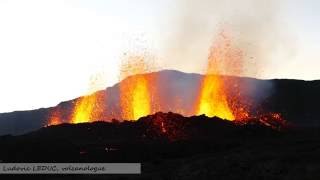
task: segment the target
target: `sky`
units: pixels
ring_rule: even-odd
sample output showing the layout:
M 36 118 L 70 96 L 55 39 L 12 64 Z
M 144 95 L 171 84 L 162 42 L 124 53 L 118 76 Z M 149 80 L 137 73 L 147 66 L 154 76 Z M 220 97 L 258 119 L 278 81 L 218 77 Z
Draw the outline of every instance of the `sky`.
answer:
M 154 57 L 157 65 L 161 69 L 173 69 L 189 72 L 202 73 L 206 65 L 208 50 L 216 34 L 222 29 L 227 29 L 238 46 L 243 49 L 247 57 L 253 59 L 259 66 L 258 73 L 249 71 L 243 75 L 261 78 L 284 78 L 309 80 L 320 79 L 320 45 L 320 2 L 316 0 L 259 0 L 242 0 L 238 1 L 226 0 L 201 0 L 197 1 L 189 0 L 88 0 L 0 0 L 0 112 L 6 112 L 18 110 L 26 110 L 54 106 L 60 102 L 72 99 L 85 94 L 90 90 L 88 86 L 94 77 L 99 77 L 100 81 L 96 88 L 101 89 L 119 82 L 119 68 L 125 53 L 142 53 L 146 52 Z

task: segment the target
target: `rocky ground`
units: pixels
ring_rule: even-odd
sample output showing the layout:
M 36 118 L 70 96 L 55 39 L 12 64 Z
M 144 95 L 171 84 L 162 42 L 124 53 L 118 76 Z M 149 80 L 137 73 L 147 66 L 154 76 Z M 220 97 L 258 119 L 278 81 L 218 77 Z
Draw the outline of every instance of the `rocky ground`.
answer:
M 221 179 L 225 180 L 232 179 L 284 179 L 293 180 L 298 179 L 311 180 L 320 178 L 320 129 L 298 129 L 293 127 L 276 130 L 258 123 L 253 123 L 239 126 L 232 122 L 203 116 L 186 117 L 171 113 L 158 113 L 133 122 L 119 122 L 115 121 L 111 123 L 103 122 L 87 123 L 74 125 L 68 124 L 46 127 L 34 132 L 19 136 L 0 136 L 0 161 L 5 162 L 142 162 L 142 175 L 82 175 L 10 176 L 2 176 L 6 179 L 19 179 L 23 178 L 38 179 L 75 179 L 79 180 L 86 179 L 98 180 L 103 179 L 182 179 Z

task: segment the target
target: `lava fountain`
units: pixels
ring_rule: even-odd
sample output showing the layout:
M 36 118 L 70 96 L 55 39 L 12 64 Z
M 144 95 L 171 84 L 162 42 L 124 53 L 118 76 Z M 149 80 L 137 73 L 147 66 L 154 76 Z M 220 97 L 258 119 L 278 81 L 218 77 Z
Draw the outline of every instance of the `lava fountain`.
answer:
M 229 37 L 222 31 L 219 35 L 217 40 L 210 50 L 206 72 L 201 82 L 200 91 L 198 99 L 196 105 L 196 112 L 195 114 L 199 115 L 204 114 L 210 117 L 214 117 L 215 116 L 223 119 L 232 120 L 236 118 L 231 107 L 229 106 L 229 102 L 227 96 L 227 90 L 224 85 L 224 80 L 221 74 L 226 73 L 233 72 L 239 68 L 233 65 L 241 62 L 241 58 L 242 56 L 241 51 L 231 46 L 231 41 Z
M 101 75 L 97 75 L 93 77 L 92 77 L 90 81 L 89 92 L 93 94 L 91 94 L 78 98 L 75 103 L 72 117 L 71 122 L 73 123 L 77 123 L 90 122 L 98 120 L 103 120 L 104 118 L 103 116 L 105 109 L 104 101 L 101 101 L 103 94 L 98 92 L 94 92 L 99 88 L 99 84 L 102 80 L 103 79 Z
M 150 65 L 147 64 L 144 57 L 140 56 L 130 56 L 126 62 L 122 63 L 120 76 L 122 78 L 129 77 L 123 81 L 120 85 L 120 102 L 122 118 L 129 120 L 136 120 L 141 117 L 146 116 L 152 113 L 151 96 L 151 91 L 150 93 L 151 86 L 153 81 L 145 73 L 149 72 Z

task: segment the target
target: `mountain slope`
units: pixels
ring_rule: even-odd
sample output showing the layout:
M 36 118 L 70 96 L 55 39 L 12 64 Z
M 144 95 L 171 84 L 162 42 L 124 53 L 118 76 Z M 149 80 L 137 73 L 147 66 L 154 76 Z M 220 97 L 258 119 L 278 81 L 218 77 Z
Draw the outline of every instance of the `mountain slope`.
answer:
M 233 97 L 236 93 L 240 93 L 244 100 L 248 101 L 256 107 L 268 111 L 275 112 L 279 112 L 283 114 L 285 119 L 299 126 L 320 126 L 320 119 L 318 114 L 319 110 L 320 94 L 320 81 L 284 80 L 261 80 L 250 78 L 223 76 L 225 81 L 225 85 L 228 90 L 228 96 Z M 157 83 L 159 90 L 159 96 L 162 103 L 161 111 L 166 112 L 172 111 L 172 109 L 182 109 L 184 112 L 177 112 L 189 117 L 194 107 L 194 102 L 198 95 L 202 75 L 198 74 L 191 74 L 170 70 L 162 71 L 148 74 L 148 76 L 157 76 Z M 52 108 L 46 108 L 30 111 L 24 111 L 0 114 L 0 135 L 9 134 L 21 134 L 41 128 L 47 124 L 49 114 L 52 110 L 59 109 L 63 109 L 62 119 L 69 120 L 76 99 L 63 102 Z M 109 120 L 113 118 L 120 119 L 122 117 L 113 115 L 120 115 L 119 92 L 119 83 L 111 87 L 105 89 L 105 90 L 97 92 L 102 97 L 108 97 L 101 99 L 101 103 L 105 104 L 107 109 L 104 114 L 105 120 Z

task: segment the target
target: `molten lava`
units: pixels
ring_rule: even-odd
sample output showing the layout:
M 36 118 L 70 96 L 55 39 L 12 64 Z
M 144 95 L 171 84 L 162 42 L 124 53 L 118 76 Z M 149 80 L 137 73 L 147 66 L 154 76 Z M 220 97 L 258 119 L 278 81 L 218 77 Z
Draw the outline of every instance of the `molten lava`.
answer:
M 121 85 L 121 102 L 122 112 L 123 118 L 128 119 L 136 120 L 144 116 L 149 115 L 151 111 L 150 108 L 150 95 L 148 89 L 148 81 L 144 75 L 137 75 L 137 76 L 129 78 L 128 80 Z
M 92 113 L 94 109 L 94 105 L 96 102 L 96 97 L 93 95 L 88 95 L 90 96 L 85 96 L 81 97 L 76 101 L 74 109 L 73 116 L 71 122 L 74 123 L 80 123 L 87 122 L 92 120 Z
M 85 96 L 83 96 L 77 99 L 74 105 L 74 108 L 72 117 L 71 122 L 74 123 L 93 122 L 91 121 L 103 120 L 103 115 L 105 110 L 104 101 L 101 101 L 103 95 L 98 92 Z M 102 80 L 101 76 L 97 76 L 93 78 L 92 77 L 90 84 L 90 91 L 93 92 L 98 88 L 99 88 L 98 85 L 99 81 L 103 81 Z
M 154 66 L 147 61 L 145 56 L 127 56 L 121 67 L 120 77 L 122 81 L 119 85 L 119 98 L 110 93 L 112 100 L 108 101 L 106 91 L 95 92 L 99 87 L 97 89 L 97 82 L 101 81 L 101 77 L 97 77 L 91 81 L 89 95 L 81 97 L 73 101 L 73 112 L 64 111 L 58 107 L 53 109 L 48 120 L 49 125 L 53 125 L 62 123 L 61 111 L 64 117 L 68 122 L 75 123 L 90 122 L 100 120 L 109 120 L 112 118 L 126 120 L 135 120 L 152 114 L 157 114 L 154 126 L 163 134 L 167 134 L 173 138 L 184 134 L 177 130 L 182 128 L 176 124 L 165 121 L 162 114 L 156 113 L 161 111 L 166 112 L 170 111 L 184 115 L 200 115 L 204 114 L 209 117 L 215 117 L 228 120 L 235 120 L 234 123 L 241 124 L 259 123 L 276 129 L 286 122 L 279 113 L 267 112 L 262 110 L 258 111 L 248 96 L 243 95 L 243 89 L 240 88 L 241 82 L 230 81 L 230 77 L 221 75 L 242 75 L 244 63 L 241 50 L 234 46 L 229 36 L 225 32 L 221 32 L 210 50 L 206 71 L 200 82 L 199 91 L 195 99 L 190 100 L 194 103 L 191 110 L 185 108 L 183 99 L 184 95 L 178 94 L 174 97 L 170 96 L 171 90 L 160 87 L 164 81 L 160 81 L 163 77 L 158 77 L 157 73 L 148 73 L 154 70 Z
M 208 117 L 212 117 L 216 116 L 221 118 L 223 119 L 234 120 L 234 116 L 231 110 L 228 105 L 227 99 L 225 94 L 224 94 L 222 81 L 219 77 L 218 75 L 205 75 L 205 76 L 202 82 L 200 98 L 198 107 L 197 112 L 198 115 L 203 114 L 207 115 Z
M 48 120 L 48 124 L 49 126 L 53 125 L 57 125 L 62 123 L 61 113 L 59 109 L 57 108 L 53 109 L 55 110 L 50 111 Z
M 222 119 L 233 120 L 236 118 L 229 104 L 227 96 L 227 90 L 224 85 L 224 80 L 221 74 L 226 73 L 238 73 L 239 67 L 233 66 L 237 64 L 241 66 L 241 61 L 242 55 L 237 48 L 231 47 L 231 40 L 226 35 L 223 31 L 222 33 L 220 33 L 216 42 L 210 51 L 206 73 L 203 78 L 201 84 L 199 97 L 196 106 L 196 115 L 204 114 L 210 117 L 216 116 L 222 118 Z
M 131 75 L 135 75 L 130 77 L 129 77 L 123 81 L 120 85 L 120 103 L 122 114 L 122 118 L 130 120 L 136 120 L 141 117 L 149 115 L 152 112 L 151 107 L 151 95 L 150 91 L 153 80 L 147 75 L 142 74 L 148 72 L 149 66 L 143 57 L 137 56 L 131 56 L 126 63 L 123 63 L 121 69 L 121 77 L 126 77 Z

